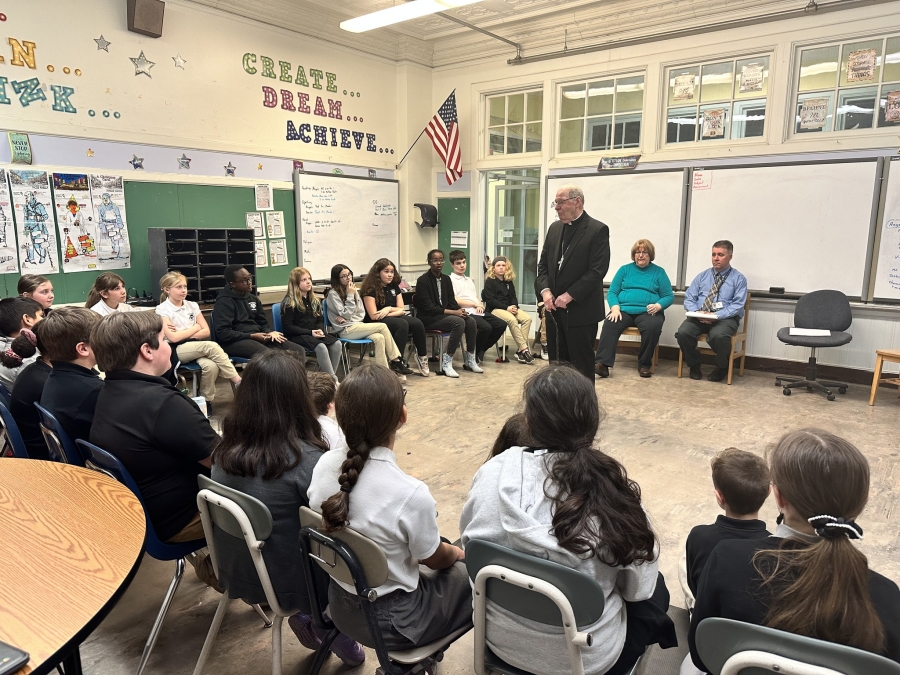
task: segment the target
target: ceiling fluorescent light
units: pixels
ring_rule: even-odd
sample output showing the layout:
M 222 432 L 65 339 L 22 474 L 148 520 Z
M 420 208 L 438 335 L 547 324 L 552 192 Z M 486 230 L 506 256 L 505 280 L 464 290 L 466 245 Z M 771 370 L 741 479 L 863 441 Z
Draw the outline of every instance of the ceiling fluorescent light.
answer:
M 345 21 L 340 23 L 340 28 L 350 32 L 359 33 L 429 15 L 476 3 L 481 0 L 413 0 L 385 9 Z

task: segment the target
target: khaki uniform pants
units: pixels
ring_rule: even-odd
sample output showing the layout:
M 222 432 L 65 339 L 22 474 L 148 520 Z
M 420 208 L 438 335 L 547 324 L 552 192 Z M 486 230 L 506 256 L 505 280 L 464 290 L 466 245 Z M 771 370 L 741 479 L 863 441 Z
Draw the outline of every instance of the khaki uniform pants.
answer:
M 215 342 L 203 340 L 187 342 L 177 347 L 177 356 L 182 363 L 196 362 L 200 367 L 202 372 L 200 380 L 200 394 L 208 401 L 214 401 L 216 393 L 216 380 L 220 376 L 230 380 L 238 375 L 225 351 Z
M 370 323 L 358 323 L 347 326 L 338 336 L 350 339 L 358 339 L 367 338 L 373 341 L 375 353 L 375 363 L 388 368 L 388 361 L 393 361 L 399 357 L 400 353 L 387 326 L 383 323 L 377 322 Z
M 527 348 L 527 339 L 529 335 L 532 322 L 530 315 L 520 308 L 515 315 L 505 310 L 497 309 L 492 310 L 491 314 L 503 320 L 507 325 L 517 345 L 517 351 L 521 351 Z

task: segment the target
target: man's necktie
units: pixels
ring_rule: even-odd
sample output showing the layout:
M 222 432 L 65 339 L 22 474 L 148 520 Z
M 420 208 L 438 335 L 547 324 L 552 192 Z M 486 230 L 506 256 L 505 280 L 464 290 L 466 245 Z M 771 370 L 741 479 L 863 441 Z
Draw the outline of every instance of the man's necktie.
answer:
M 712 312 L 714 303 L 717 297 L 721 285 L 724 280 L 722 275 L 717 272 L 714 277 L 714 282 L 702 306 L 701 311 L 706 312 Z

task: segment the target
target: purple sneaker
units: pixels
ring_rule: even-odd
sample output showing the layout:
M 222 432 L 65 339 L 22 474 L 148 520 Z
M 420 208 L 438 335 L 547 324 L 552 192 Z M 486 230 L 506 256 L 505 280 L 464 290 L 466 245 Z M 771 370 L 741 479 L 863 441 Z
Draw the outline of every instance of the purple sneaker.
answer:
M 288 618 L 288 624 L 302 645 L 308 649 L 315 651 L 321 646 L 321 641 L 314 632 L 310 617 L 301 613 L 298 613 Z
M 330 651 L 333 653 L 346 665 L 355 667 L 361 665 L 365 660 L 365 654 L 361 645 L 351 638 L 340 632 L 330 646 Z M 321 637 L 320 632 L 314 625 L 313 628 L 316 632 L 317 638 L 321 642 Z

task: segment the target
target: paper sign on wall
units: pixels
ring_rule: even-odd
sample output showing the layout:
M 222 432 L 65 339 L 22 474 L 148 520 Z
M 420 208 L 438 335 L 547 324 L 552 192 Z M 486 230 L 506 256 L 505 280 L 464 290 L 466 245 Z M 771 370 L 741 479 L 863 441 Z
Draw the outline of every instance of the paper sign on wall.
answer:
M 19 271 L 16 244 L 15 224 L 13 218 L 13 210 L 7 180 L 6 171 L 0 167 L 0 273 L 14 273 Z
M 27 134 L 9 132 L 8 137 L 11 153 L 11 163 L 32 165 L 32 150 L 30 144 L 30 140 Z
M 827 119 L 829 103 L 829 98 L 814 98 L 804 100 L 801 105 L 800 112 L 800 129 L 823 129 Z
M 263 226 L 262 214 L 258 212 L 246 212 L 246 228 L 253 230 L 254 234 L 257 239 L 265 238 L 265 232 Z
M 692 190 L 702 190 L 711 189 L 712 175 L 712 171 L 708 170 L 697 170 L 693 172 Z
M 53 173 L 53 181 L 56 215 L 63 258 L 62 264 L 64 272 L 90 271 L 99 269 L 98 251 L 99 233 L 94 215 L 88 174 L 75 174 Z
M 269 238 L 276 238 L 285 236 L 283 223 L 284 215 L 282 211 L 271 211 L 266 213 L 266 221 L 267 233 Z
M 272 266 L 282 266 L 288 264 L 288 259 L 286 251 L 286 246 L 285 239 L 277 239 L 269 242 L 269 257 Z
M 847 77 L 847 82 L 860 82 L 873 80 L 876 63 L 876 49 L 857 50 L 850 53 L 848 58 Z
M 900 122 L 900 91 L 887 92 L 885 111 L 885 120 L 888 122 Z
M 696 76 L 693 74 L 687 74 L 685 75 L 679 75 L 674 78 L 674 100 L 693 100 L 694 96 L 695 82 Z
M 20 268 L 23 273 L 39 274 L 58 273 L 57 242 L 51 213 L 53 209 L 51 195 L 49 177 L 45 171 L 9 169 L 8 174 L 15 216 Z
M 255 184 L 255 200 L 256 204 L 255 208 L 260 211 L 272 210 L 274 208 L 273 199 L 273 190 L 271 185 L 266 183 Z
M 726 109 L 722 108 L 707 110 L 703 112 L 702 127 L 702 138 L 720 138 L 724 137 L 724 126 L 726 113 Z
M 268 258 L 267 243 L 265 239 L 255 239 L 255 253 L 256 267 L 259 268 L 268 266 Z
M 123 179 L 119 176 L 90 174 L 92 203 L 99 236 L 98 249 L 99 269 L 104 270 L 129 268 L 131 251 L 128 231 Z
M 739 93 L 745 93 L 763 90 L 762 89 L 764 68 L 763 64 L 751 64 L 742 66 L 739 81 Z
M 468 248 L 468 231 L 451 231 L 450 242 L 450 246 L 454 248 Z

